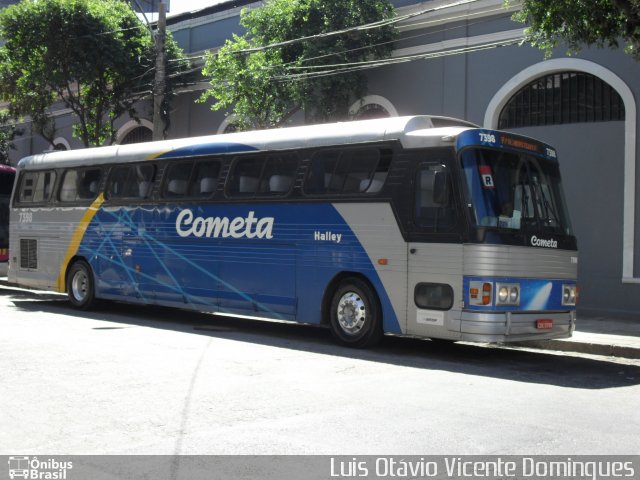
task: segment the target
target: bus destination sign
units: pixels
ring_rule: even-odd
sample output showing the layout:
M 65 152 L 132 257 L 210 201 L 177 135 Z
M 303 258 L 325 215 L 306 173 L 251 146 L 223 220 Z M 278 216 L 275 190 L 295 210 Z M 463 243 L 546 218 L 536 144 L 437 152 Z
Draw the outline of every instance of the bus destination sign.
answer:
M 491 130 L 471 130 L 461 133 L 458 139 L 457 146 L 458 150 L 470 146 L 483 146 L 495 148 L 502 148 L 519 150 L 528 152 L 545 157 L 548 159 L 557 160 L 557 155 L 555 149 L 543 143 L 527 138 Z

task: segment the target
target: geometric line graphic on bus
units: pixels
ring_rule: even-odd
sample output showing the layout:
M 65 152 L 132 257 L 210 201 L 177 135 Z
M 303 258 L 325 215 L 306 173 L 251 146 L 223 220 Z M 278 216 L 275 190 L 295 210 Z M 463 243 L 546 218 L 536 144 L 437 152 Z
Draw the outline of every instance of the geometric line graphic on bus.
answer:
M 137 230 L 138 226 L 131 218 L 125 208 L 120 208 L 120 215 L 104 209 L 100 210 L 112 217 L 114 221 L 102 222 L 97 214 L 94 218 L 95 225 L 92 231 L 100 230 L 104 237 L 96 249 L 90 248 L 83 241 L 82 251 L 88 254 L 120 267 L 127 275 L 131 285 L 135 286 L 136 292 L 143 301 L 147 301 L 134 276 L 145 278 L 180 295 L 186 303 L 193 307 L 207 305 L 219 308 L 218 302 L 206 301 L 185 291 L 162 260 L 158 254 L 157 249 L 165 253 L 169 253 L 189 266 L 197 270 L 211 280 L 218 282 L 247 301 L 264 311 L 269 313 L 279 319 L 284 319 L 281 315 L 274 311 L 216 275 L 197 264 L 184 255 L 145 232 L 138 231 L 137 237 L 142 239 L 161 267 L 173 282 L 164 282 L 157 278 L 137 270 L 135 266 L 127 265 L 122 255 L 112 240 L 112 234 L 114 230 L 120 229 L 124 226 Z M 103 252 L 106 243 L 110 246 L 110 251 Z
M 274 319 L 287 320 L 297 319 L 312 323 L 321 322 L 317 298 L 324 293 L 329 282 L 339 271 L 354 271 L 365 275 L 372 283 L 378 294 L 385 315 L 383 319 L 385 332 L 401 333 L 398 317 L 369 255 L 342 215 L 332 203 L 299 206 L 245 204 L 227 205 L 221 211 L 219 206 L 169 205 L 144 208 L 111 207 L 99 206 L 83 228 L 75 250 L 87 259 L 96 273 L 96 289 L 99 296 L 123 300 L 135 298 L 144 303 L 158 302 L 212 310 L 222 313 L 241 313 L 260 312 Z M 231 236 L 235 230 L 220 230 L 220 239 L 214 229 L 211 236 L 184 235 L 186 226 L 180 223 L 185 211 L 194 211 L 188 217 L 200 221 L 247 217 L 239 239 Z

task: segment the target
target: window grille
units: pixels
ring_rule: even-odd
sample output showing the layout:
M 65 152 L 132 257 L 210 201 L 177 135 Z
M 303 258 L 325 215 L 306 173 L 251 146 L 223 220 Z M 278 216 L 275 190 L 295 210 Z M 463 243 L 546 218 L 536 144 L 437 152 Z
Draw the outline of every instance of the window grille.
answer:
M 152 140 L 152 131 L 148 128 L 141 126 L 135 128 L 129 132 L 125 136 L 120 143 L 121 145 L 139 143 L 148 142 Z
M 499 128 L 503 129 L 524 127 L 593 122 L 621 121 L 625 119 L 624 104 L 619 94 L 608 84 L 595 76 L 586 73 L 569 71 L 546 75 L 531 82 L 518 91 L 503 108 L 499 118 Z

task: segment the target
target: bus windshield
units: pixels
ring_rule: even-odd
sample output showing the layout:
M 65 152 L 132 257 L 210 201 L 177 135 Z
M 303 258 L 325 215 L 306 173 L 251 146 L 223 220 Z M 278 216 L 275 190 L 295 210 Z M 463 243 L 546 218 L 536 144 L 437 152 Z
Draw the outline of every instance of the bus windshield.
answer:
M 467 148 L 462 152 L 461 160 L 466 182 L 468 202 L 477 225 L 483 227 L 492 227 L 515 231 L 520 230 L 561 235 L 573 235 L 561 184 L 558 163 L 539 158 L 523 153 L 516 153 L 483 148 Z

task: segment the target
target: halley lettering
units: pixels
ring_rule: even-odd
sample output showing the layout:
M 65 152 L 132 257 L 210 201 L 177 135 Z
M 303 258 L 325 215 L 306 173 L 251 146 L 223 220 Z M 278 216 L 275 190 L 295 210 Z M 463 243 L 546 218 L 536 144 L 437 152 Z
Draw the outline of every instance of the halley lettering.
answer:
M 230 238 L 264 238 L 269 239 L 273 238 L 273 231 L 274 217 L 256 218 L 254 212 L 250 211 L 245 218 L 241 217 L 230 219 L 227 217 L 194 217 L 193 212 L 189 209 L 185 209 L 180 212 L 176 219 L 176 232 L 183 238 L 192 235 L 196 237 Z
M 341 243 L 342 234 L 337 234 L 330 231 L 323 232 L 315 231 L 314 234 L 314 241 L 328 241 L 337 243 Z
M 531 245 L 534 246 L 550 248 L 558 248 L 558 243 L 556 240 L 552 239 L 540 239 L 536 236 L 535 235 L 531 237 Z

